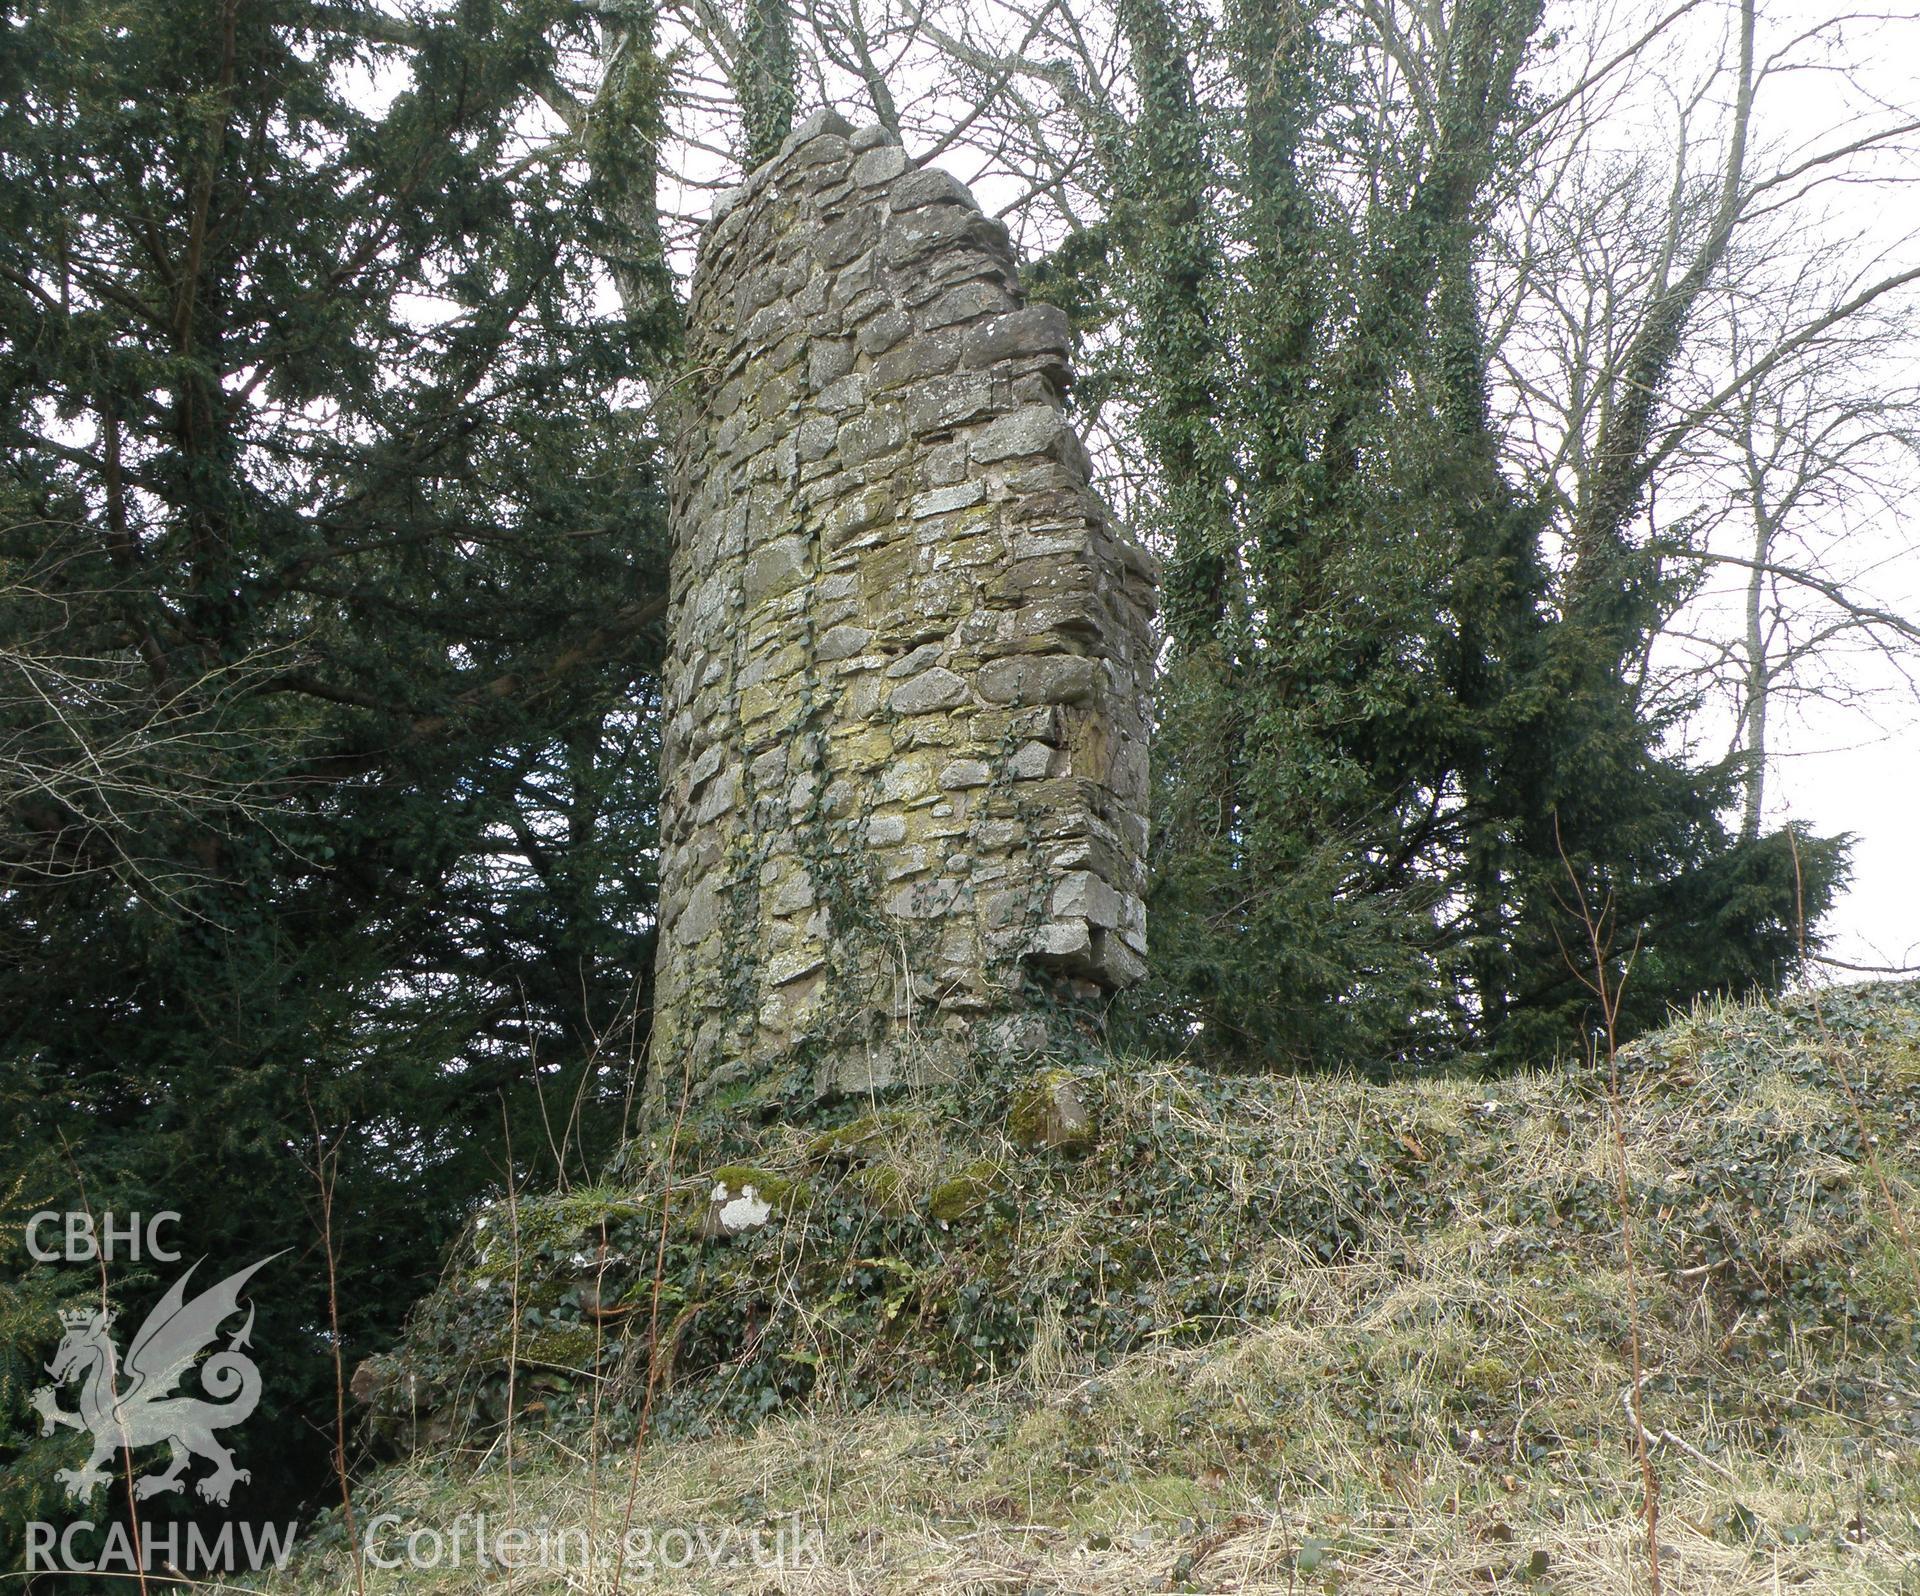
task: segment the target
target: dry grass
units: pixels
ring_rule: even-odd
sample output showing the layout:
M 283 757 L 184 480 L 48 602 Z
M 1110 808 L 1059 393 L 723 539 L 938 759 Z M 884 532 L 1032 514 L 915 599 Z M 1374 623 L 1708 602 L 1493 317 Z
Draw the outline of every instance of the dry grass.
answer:
M 1608 1180 L 1605 1110 L 1566 1073 L 1496 1084 L 1275 1083 L 1222 1141 L 1221 1178 L 1255 1200 L 1279 1170 L 1293 1180 L 1382 1129 L 1458 1161 L 1444 1213 L 1385 1227 L 1371 1211 L 1366 1246 L 1332 1265 L 1282 1236 L 1257 1256 L 1277 1309 L 1198 1348 L 1151 1345 L 1096 1375 L 1076 1367 L 1070 1325 L 1042 1316 L 1017 1376 L 914 1411 L 854 1411 L 839 1403 L 777 1418 L 750 1435 L 654 1442 L 639 1459 L 636 1524 L 654 1532 L 787 1525 L 788 1566 L 664 1566 L 644 1553 L 625 1558 L 624 1591 L 687 1593 L 1134 1593 L 1154 1590 L 1633 1593 L 1646 1589 L 1647 1561 L 1631 1410 L 1624 1263 L 1606 1223 L 1541 1230 L 1514 1223 L 1513 1194 L 1576 1195 Z M 1697 1596 L 1787 1592 L 1920 1592 L 1920 1392 L 1910 1278 L 1857 1163 L 1816 1149 L 1786 1164 L 1740 1260 L 1717 1260 L 1648 1213 L 1642 1270 L 1643 1413 L 1662 1490 L 1661 1557 L 1667 1590 Z M 1685 1192 L 1737 1138 L 1835 1122 L 1837 1094 L 1820 1085 L 1818 1043 L 1766 1010 L 1717 1006 L 1680 1021 L 1636 1054 L 1624 1086 L 1624 1136 L 1635 1190 Z M 628 1460 L 590 1458 L 523 1434 L 511 1474 L 496 1447 L 477 1465 L 440 1458 L 392 1468 L 361 1488 L 358 1518 L 445 1531 L 463 1514 L 611 1546 L 625 1507 Z M 1916 1083 L 1920 1006 L 1911 990 L 1849 1033 L 1847 1068 L 1877 1073 L 1876 1136 L 1895 1199 L 1914 1215 L 1917 1115 L 1883 1106 Z M 368 1590 L 604 1592 L 610 1569 L 480 1567 L 470 1550 L 461 1568 L 368 1570 Z M 1153 1117 L 1204 1137 L 1220 1109 L 1173 1070 L 1117 1076 L 1107 1112 Z M 1729 1289 L 1735 1273 L 1840 1281 L 1856 1306 L 1823 1322 Z M 1049 1236 L 1055 1264 L 1099 1234 L 1101 1192 L 1070 1195 Z M 349 1588 L 352 1562 L 338 1533 L 283 1583 L 302 1592 Z M 924 1183 L 941 1158 L 916 1145 L 898 1149 L 903 1177 Z M 1880 1304 L 1891 1334 L 1864 1335 L 1857 1304 Z M 1258 1120 L 1265 1158 L 1248 1156 L 1247 1114 Z
M 641 1461 L 638 1523 L 659 1531 L 788 1521 L 818 1535 L 819 1567 L 659 1568 L 630 1557 L 624 1589 L 636 1592 L 942 1592 L 1139 1592 L 1148 1590 L 1452 1592 L 1476 1588 L 1622 1594 L 1645 1588 L 1638 1490 L 1626 1432 L 1565 1467 L 1521 1460 L 1505 1438 L 1481 1434 L 1412 1451 L 1375 1446 L 1343 1406 L 1328 1356 L 1374 1340 L 1376 1357 L 1400 1364 L 1406 1395 L 1418 1402 L 1472 1350 L 1456 1317 L 1460 1298 L 1439 1293 L 1423 1352 L 1393 1338 L 1415 1302 L 1306 1330 L 1253 1330 L 1203 1352 L 1136 1360 L 1097 1383 L 985 1393 L 941 1411 L 903 1415 L 822 1414 L 772 1423 L 750 1437 L 659 1446 Z M 1671 1588 L 1707 1596 L 1780 1590 L 1887 1592 L 1920 1590 L 1920 1500 L 1864 1507 L 1868 1478 L 1915 1461 L 1847 1450 L 1844 1434 L 1815 1427 L 1766 1457 L 1724 1447 L 1719 1471 L 1662 1448 L 1664 1558 Z M 617 1538 L 625 1480 L 611 1465 L 591 1492 L 580 1466 L 549 1452 L 516 1479 L 512 1517 L 504 1469 L 459 1478 L 424 1468 L 390 1476 L 362 1513 L 445 1530 L 461 1514 L 485 1513 L 495 1526 L 584 1527 L 604 1547 Z M 370 1591 L 503 1589 L 502 1572 L 465 1569 L 370 1571 Z M 1619 1369 L 1611 1365 L 1543 1375 L 1541 1387 L 1618 1417 Z M 521 1570 L 512 1583 L 527 1593 L 605 1589 L 580 1568 Z M 1126 1468 L 1105 1484 L 1079 1485 L 1062 1458 L 1100 1448 Z M 352 1572 L 339 1552 L 303 1572 L 303 1589 L 342 1589 Z M 1203 1436 L 1183 1435 L 1182 1413 L 1197 1402 L 1240 1421 Z M 1753 1518 L 1752 1542 L 1732 1530 L 1736 1502 Z M 1344 1299 L 1352 1282 L 1310 1281 L 1316 1293 Z

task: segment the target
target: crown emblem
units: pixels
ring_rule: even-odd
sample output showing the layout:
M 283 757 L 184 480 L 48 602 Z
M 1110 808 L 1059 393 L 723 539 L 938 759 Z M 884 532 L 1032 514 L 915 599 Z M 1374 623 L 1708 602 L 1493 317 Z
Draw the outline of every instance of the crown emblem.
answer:
M 60 1318 L 64 1326 L 69 1329 L 84 1329 L 90 1324 L 94 1316 L 93 1309 L 60 1309 Z

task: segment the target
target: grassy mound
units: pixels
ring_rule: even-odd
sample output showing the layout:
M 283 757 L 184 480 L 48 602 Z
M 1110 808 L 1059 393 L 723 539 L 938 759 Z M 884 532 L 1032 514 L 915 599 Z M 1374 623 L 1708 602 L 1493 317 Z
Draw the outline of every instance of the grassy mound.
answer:
M 1920 1590 L 1920 1268 L 1902 1237 L 1920 1232 L 1920 989 L 1872 986 L 1778 1006 L 1705 1008 L 1622 1055 L 1616 1092 L 1603 1071 L 1561 1070 L 1497 1083 L 1239 1079 L 1129 1064 L 1003 1078 L 972 1101 L 875 1110 L 827 1127 L 696 1126 L 629 1191 L 578 1193 L 486 1213 L 394 1360 L 370 1374 L 377 1433 L 420 1448 L 359 1487 L 356 1524 L 379 1520 L 384 1562 L 407 1537 L 484 1511 L 490 1534 L 548 1535 L 545 1553 L 511 1544 L 521 1591 L 611 1589 L 670 1591 L 1644 1590 L 1647 1558 L 1637 1424 L 1648 1438 L 1669 1591 Z M 368 1588 L 480 1589 L 506 1577 L 469 1553 L 459 1566 L 367 1568 Z M 309 1542 L 300 1589 L 350 1585 L 348 1535 L 337 1520 Z

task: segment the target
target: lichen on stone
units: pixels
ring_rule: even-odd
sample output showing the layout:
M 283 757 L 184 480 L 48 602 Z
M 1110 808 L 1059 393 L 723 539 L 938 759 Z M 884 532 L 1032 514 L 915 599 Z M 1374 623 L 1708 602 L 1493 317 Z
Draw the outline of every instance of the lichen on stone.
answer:
M 765 1226 L 776 1210 L 785 1210 L 806 1196 L 805 1185 L 761 1167 L 733 1164 L 714 1170 L 709 1177 L 707 1201 L 699 1224 L 704 1235 L 730 1237 L 746 1234 Z

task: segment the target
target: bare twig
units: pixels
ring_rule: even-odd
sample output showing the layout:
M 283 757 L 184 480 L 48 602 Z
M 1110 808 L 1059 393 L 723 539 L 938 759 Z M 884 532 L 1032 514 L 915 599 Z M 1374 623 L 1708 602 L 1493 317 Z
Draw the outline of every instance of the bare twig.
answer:
M 126 1443 L 124 1430 L 121 1457 L 123 1474 L 127 1488 L 127 1512 L 133 1557 L 134 1574 L 142 1596 L 147 1596 L 148 1586 L 145 1570 L 146 1559 L 143 1548 L 143 1531 L 139 1520 L 134 1489 L 134 1470 L 132 1446 Z M 62 1148 L 75 1180 L 82 1211 L 87 1214 L 90 1231 L 97 1235 L 98 1228 L 88 1196 L 84 1175 L 66 1137 L 61 1134 Z M 98 1269 L 101 1312 L 103 1317 L 110 1314 L 107 1248 L 96 1247 L 95 1256 Z M 110 1377 L 113 1366 L 108 1363 Z
M 1627 1278 L 1630 1357 L 1632 1380 L 1627 1404 L 1642 1477 L 1643 1513 L 1647 1529 L 1649 1584 L 1652 1596 L 1661 1596 L 1662 1584 L 1658 1530 L 1660 1505 L 1659 1484 L 1652 1460 L 1652 1444 L 1638 1410 L 1637 1398 L 1647 1376 L 1643 1364 L 1637 1263 L 1633 1232 L 1631 1187 L 1618 1080 L 1617 1021 L 1624 984 L 1631 967 L 1631 958 L 1617 983 L 1607 973 L 1612 956 L 1609 906 L 1603 903 L 1597 915 L 1590 905 L 1582 883 L 1564 849 L 1556 813 L 1554 820 L 1556 846 L 1573 888 L 1578 917 L 1586 933 L 1594 970 L 1589 982 L 1569 960 L 1570 968 L 1596 995 L 1601 1009 L 1618 1203 L 1620 1211 L 1622 1248 Z
M 359 1543 L 346 1460 L 346 1384 L 343 1364 L 338 1301 L 337 1260 L 332 1231 L 333 1205 L 341 1142 L 337 1136 L 330 1150 L 326 1143 L 310 1093 L 306 1094 L 314 1138 L 315 1158 L 314 1169 L 319 1195 L 323 1250 L 327 1274 L 329 1338 L 334 1378 L 335 1425 L 333 1461 L 341 1502 L 344 1528 L 353 1562 L 356 1596 L 365 1596 L 365 1572 L 363 1550 Z
M 637 1503 L 641 1454 L 647 1439 L 659 1382 L 659 1317 L 674 1187 L 673 1172 L 691 1088 L 691 1065 L 683 1065 L 681 1093 L 664 1157 L 660 1181 L 661 1209 L 650 1297 L 647 1342 L 647 1384 L 632 1444 L 627 1496 L 611 1588 L 618 1592 L 624 1567 L 625 1550 Z

